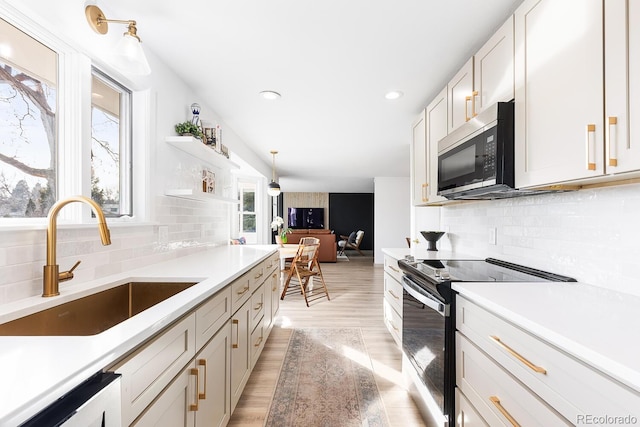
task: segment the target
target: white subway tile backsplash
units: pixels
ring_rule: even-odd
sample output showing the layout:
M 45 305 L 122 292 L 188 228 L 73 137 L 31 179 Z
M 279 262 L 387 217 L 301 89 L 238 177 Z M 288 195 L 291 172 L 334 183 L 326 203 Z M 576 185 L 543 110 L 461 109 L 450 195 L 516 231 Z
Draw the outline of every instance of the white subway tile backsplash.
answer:
M 579 281 L 640 296 L 640 281 L 633 272 L 640 254 L 640 183 L 601 188 L 492 201 L 472 202 L 446 206 L 441 209 L 441 227 L 449 227 L 449 235 L 441 240 L 441 249 L 454 249 L 463 253 L 484 257 L 490 256 L 574 277 Z M 497 228 L 497 245 L 489 245 L 487 237 L 490 226 Z
M 228 244 L 230 213 L 229 205 L 221 202 L 201 202 L 162 196 L 154 199 L 155 225 L 110 224 L 112 245 L 102 246 L 95 226 L 80 226 L 76 228 L 67 224 L 60 224 L 57 234 L 57 260 L 61 270 L 67 270 L 78 260 L 83 261 L 75 272 L 74 283 L 96 279 L 202 250 L 208 246 Z M 42 270 L 46 256 L 46 225 L 40 225 L 33 229 L 20 229 L 0 230 L 0 304 L 42 294 Z M 169 225 L 169 244 L 161 245 L 158 241 L 158 225 Z

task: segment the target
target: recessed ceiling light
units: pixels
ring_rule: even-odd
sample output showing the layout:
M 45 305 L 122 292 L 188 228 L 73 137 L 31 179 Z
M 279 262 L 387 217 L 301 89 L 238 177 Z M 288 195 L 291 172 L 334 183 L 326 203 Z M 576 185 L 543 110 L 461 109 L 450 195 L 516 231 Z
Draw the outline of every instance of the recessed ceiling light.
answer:
M 399 98 L 403 96 L 403 93 L 399 91 L 391 91 L 385 94 L 385 98 L 389 100 L 394 100 Z
M 281 96 L 278 92 L 272 91 L 263 91 L 259 93 L 264 98 L 270 100 L 274 100 L 280 98 Z

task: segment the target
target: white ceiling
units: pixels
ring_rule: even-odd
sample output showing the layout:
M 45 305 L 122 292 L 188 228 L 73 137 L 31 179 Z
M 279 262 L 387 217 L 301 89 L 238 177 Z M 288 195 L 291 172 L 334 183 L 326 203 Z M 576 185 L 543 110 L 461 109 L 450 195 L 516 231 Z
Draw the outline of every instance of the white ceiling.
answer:
M 97 4 L 116 19 L 136 19 L 144 47 L 179 73 L 201 98 L 195 101 L 210 106 L 266 164 L 271 164 L 270 149 L 278 150 L 276 166 L 283 191 L 316 191 L 349 192 L 373 191 L 373 177 L 409 176 L 410 125 L 432 97 L 444 87 L 448 80 L 499 26 L 522 0 L 181 0 L 101 0 Z M 267 101 L 258 96 L 262 90 L 274 90 L 283 95 L 279 100 Z M 403 91 L 404 97 L 393 101 L 386 100 L 384 94 L 391 90 Z M 26 0 L 37 5 L 40 0 Z

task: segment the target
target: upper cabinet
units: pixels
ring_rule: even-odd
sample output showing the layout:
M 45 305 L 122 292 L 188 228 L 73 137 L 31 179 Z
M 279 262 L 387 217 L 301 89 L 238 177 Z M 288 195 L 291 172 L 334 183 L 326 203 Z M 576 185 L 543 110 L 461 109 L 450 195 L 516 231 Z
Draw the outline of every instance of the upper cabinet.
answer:
M 603 21 L 602 0 L 585 0 L 578 2 L 570 0 L 527 0 L 515 11 L 515 142 L 515 183 L 517 187 L 532 187 L 601 175 L 604 171 L 603 160 L 603 58 Z
M 427 204 L 435 203 L 440 204 L 446 202 L 446 198 L 437 195 L 438 185 L 438 142 L 448 134 L 447 92 L 447 88 L 444 88 L 432 101 L 426 108 L 425 112 L 426 118 L 427 175 L 429 184 L 427 187 Z
M 472 105 L 475 115 L 497 102 L 508 102 L 514 98 L 514 23 L 513 16 L 511 16 L 474 56 L 474 87 L 475 99 Z
M 623 173 L 640 170 L 640 77 L 640 17 L 640 4 L 636 1 L 614 0 L 605 0 L 605 121 L 604 125 L 605 147 L 604 169 L 607 174 Z
M 448 101 L 448 132 L 452 131 L 494 103 L 502 101 L 507 102 L 514 98 L 514 30 L 513 17 L 510 17 L 502 26 L 456 74 L 447 85 Z
M 470 58 L 467 62 L 450 81 L 447 86 L 448 100 L 448 131 L 451 132 L 474 116 L 475 113 L 473 105 L 474 101 L 473 76 L 474 67 L 473 58 Z
M 411 158 L 411 174 L 412 196 L 412 204 L 415 206 L 425 205 L 428 201 L 427 151 L 426 146 L 426 120 L 425 111 L 423 111 L 414 123 L 412 127 Z

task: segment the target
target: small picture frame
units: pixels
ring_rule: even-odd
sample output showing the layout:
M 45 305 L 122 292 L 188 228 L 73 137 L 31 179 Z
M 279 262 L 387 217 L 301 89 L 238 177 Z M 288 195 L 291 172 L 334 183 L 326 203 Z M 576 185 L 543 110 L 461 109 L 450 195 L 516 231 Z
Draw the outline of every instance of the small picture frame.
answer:
M 202 173 L 202 192 L 209 194 L 215 194 L 215 172 L 207 169 L 203 168 Z

